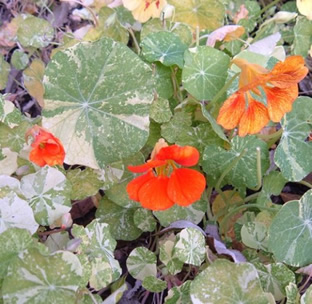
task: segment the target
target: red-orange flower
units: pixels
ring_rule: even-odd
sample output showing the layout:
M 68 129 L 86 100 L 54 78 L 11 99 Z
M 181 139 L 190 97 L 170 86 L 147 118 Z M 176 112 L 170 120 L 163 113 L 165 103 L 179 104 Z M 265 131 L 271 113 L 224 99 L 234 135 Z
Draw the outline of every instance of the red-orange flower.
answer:
M 307 75 L 308 70 L 304 65 L 304 59 L 300 56 L 290 56 L 283 62 L 278 62 L 270 72 L 268 70 L 256 64 L 252 64 L 243 59 L 237 58 L 232 61 L 241 69 L 239 84 L 239 89 L 226 100 L 220 110 L 217 121 L 221 125 L 226 129 L 232 129 L 239 125 L 239 136 L 258 133 L 269 121 L 278 122 L 281 120 L 285 113 L 291 111 L 293 102 L 298 96 L 298 88 L 297 84 Z M 261 88 L 266 96 L 266 104 L 256 100 L 255 96 L 261 96 Z
M 176 144 L 171 146 L 165 146 L 156 152 L 153 158 L 145 164 L 136 166 L 128 166 L 129 170 L 135 173 L 145 173 L 131 181 L 126 188 L 130 199 L 140 202 L 143 207 L 152 210 L 164 210 L 169 208 L 176 204 L 183 206 L 187 206 L 200 199 L 201 195 L 205 189 L 206 183 L 205 177 L 199 172 L 195 170 L 187 168 L 182 168 L 179 166 L 185 166 L 187 167 L 196 165 L 199 159 L 199 153 L 196 148 L 189 146 L 180 147 Z
M 62 165 L 64 161 L 65 156 L 65 152 L 62 144 L 59 139 L 49 132 L 43 128 L 36 125 L 27 132 L 25 136 L 33 136 L 34 140 L 31 145 L 32 149 L 29 155 L 29 160 L 42 167 L 46 165 L 52 166 L 57 165 Z

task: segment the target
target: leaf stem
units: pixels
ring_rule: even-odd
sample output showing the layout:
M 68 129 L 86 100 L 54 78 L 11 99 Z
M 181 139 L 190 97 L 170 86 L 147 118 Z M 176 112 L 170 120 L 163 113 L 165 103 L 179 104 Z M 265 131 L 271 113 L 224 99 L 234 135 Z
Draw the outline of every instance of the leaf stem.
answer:
M 239 72 L 237 73 L 226 83 L 225 84 L 221 89 L 214 97 L 210 102 L 210 105 L 212 105 L 218 101 L 221 96 L 225 93 L 226 93 L 226 92 L 233 82 L 238 76 L 241 73 Z
M 311 189 L 312 189 L 312 184 L 311 184 L 308 182 L 303 180 L 298 182 L 296 182 L 303 185 Z
M 275 0 L 273 1 L 261 9 L 255 16 L 257 17 L 261 15 L 261 14 L 265 12 L 273 6 L 280 2 L 282 0 Z
M 138 42 L 133 31 L 131 27 L 129 27 L 131 26 L 127 27 L 127 29 L 129 32 L 131 36 L 134 43 L 134 44 L 136 51 L 137 54 L 140 55 L 141 50 L 139 46 Z
M 257 191 L 261 188 L 262 184 L 262 174 L 261 157 L 261 151 L 260 147 L 258 147 L 256 148 L 257 158 L 256 157 L 257 165 L 257 186 L 254 188 L 249 188 L 252 190 Z

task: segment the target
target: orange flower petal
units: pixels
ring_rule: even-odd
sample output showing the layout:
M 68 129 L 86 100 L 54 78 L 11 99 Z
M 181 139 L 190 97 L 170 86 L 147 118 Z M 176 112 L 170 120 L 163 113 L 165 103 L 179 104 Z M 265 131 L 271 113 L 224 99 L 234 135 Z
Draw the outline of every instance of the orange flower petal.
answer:
M 288 85 L 288 88 L 284 88 L 282 89 L 277 87 L 273 88 L 265 87 L 265 92 L 267 97 L 268 111 L 270 119 L 275 122 L 279 122 L 286 113 L 291 111 L 293 102 L 298 96 L 298 88 L 297 83 L 293 85 Z
M 142 173 L 147 171 L 150 169 L 161 166 L 166 164 L 166 161 L 160 160 L 151 160 L 146 163 L 141 165 L 133 166 L 129 165 L 128 168 L 128 170 L 134 173 Z
M 225 129 L 231 129 L 235 128 L 238 124 L 245 110 L 245 105 L 246 103 L 244 93 L 238 91 L 230 96 L 224 103 L 219 112 L 217 119 L 218 124 L 222 125 Z
M 195 170 L 186 168 L 179 168 L 172 173 L 168 185 L 168 195 L 171 199 L 173 201 L 177 204 L 181 206 L 187 206 L 191 204 L 200 199 L 201 196 L 206 186 L 206 181 L 204 176 L 199 172 Z
M 284 62 L 280 62 L 276 64 L 270 73 L 270 77 L 269 81 L 275 86 L 282 88 L 287 88 L 291 84 L 297 83 L 301 81 L 308 73 L 308 69 L 304 65 L 304 58 L 301 56 L 291 56 L 286 58 Z
M 32 149 L 29 155 L 29 160 L 42 167 L 45 165 L 53 166 L 56 165 L 62 165 L 64 161 L 65 155 L 65 151 L 62 144 L 60 140 L 44 129 L 36 125 L 35 127 L 27 133 L 31 134 L 35 138 L 32 144 Z
M 169 208 L 173 206 L 174 202 L 170 199 L 167 193 L 169 178 L 165 176 L 159 176 L 148 180 L 147 182 L 143 184 L 138 193 L 139 197 L 139 201 L 142 205 L 142 207 L 156 211 L 159 210 L 164 210 Z
M 244 136 L 248 134 L 254 134 L 259 132 L 269 121 L 269 117 L 267 108 L 261 103 L 253 99 L 249 95 L 249 105 L 247 109 L 243 115 L 239 123 L 239 136 Z
M 179 164 L 183 166 L 193 166 L 197 164 L 200 156 L 198 150 L 195 148 L 191 146 L 185 146 L 181 147 L 177 145 L 172 145 L 167 147 L 163 147 L 156 156 L 155 158 L 158 160 L 172 160 Z
M 129 197 L 132 200 L 139 201 L 139 191 L 142 186 L 151 179 L 156 177 L 155 176 L 151 170 L 145 174 L 138 177 L 137 177 L 130 182 L 128 184 L 126 189 Z

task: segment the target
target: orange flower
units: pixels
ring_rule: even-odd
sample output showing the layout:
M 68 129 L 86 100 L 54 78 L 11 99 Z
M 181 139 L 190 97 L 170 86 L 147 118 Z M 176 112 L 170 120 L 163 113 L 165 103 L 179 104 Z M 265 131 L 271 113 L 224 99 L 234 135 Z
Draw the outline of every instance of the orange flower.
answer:
M 164 146 L 156 153 L 152 159 L 143 165 L 133 166 L 127 166 L 130 171 L 136 173 L 145 173 L 131 181 L 126 188 L 130 199 L 140 202 L 142 207 L 153 210 L 164 210 L 172 207 L 175 203 L 181 206 L 187 206 L 200 199 L 201 195 L 205 188 L 206 184 L 205 177 L 199 172 L 195 170 L 187 168 L 181 168 L 178 166 L 185 166 L 187 167 L 196 165 L 199 159 L 199 153 L 196 148 L 189 146 L 180 147 L 176 144 L 171 146 Z M 157 150 L 157 144 L 154 150 Z
M 26 137 L 31 136 L 35 139 L 31 145 L 32 149 L 29 155 L 29 160 L 42 167 L 46 165 L 52 166 L 57 165 L 62 165 L 64 161 L 65 156 L 65 152 L 62 144 L 59 139 L 54 136 L 49 132 L 43 128 L 36 125 L 32 128 L 26 133 Z
M 278 122 L 281 120 L 285 113 L 291 111 L 293 102 L 298 96 L 298 88 L 297 84 L 307 75 L 308 70 L 304 65 L 304 59 L 300 56 L 290 56 L 283 62 L 278 62 L 270 72 L 268 70 L 256 64 L 252 64 L 243 59 L 237 58 L 232 61 L 242 70 L 239 81 L 239 89 L 226 100 L 220 110 L 217 121 L 221 125 L 226 129 L 232 129 L 239 125 L 239 136 L 258 133 L 269 121 Z M 256 100 L 255 96 L 261 96 L 261 92 L 260 87 L 266 95 L 266 104 Z

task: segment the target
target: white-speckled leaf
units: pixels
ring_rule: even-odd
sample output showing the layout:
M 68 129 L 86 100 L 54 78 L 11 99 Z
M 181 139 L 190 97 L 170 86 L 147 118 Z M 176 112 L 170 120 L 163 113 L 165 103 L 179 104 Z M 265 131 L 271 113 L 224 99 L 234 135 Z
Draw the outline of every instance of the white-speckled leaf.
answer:
M 20 22 L 17 33 L 17 38 L 23 47 L 30 47 L 39 48 L 48 46 L 52 40 L 54 36 L 54 30 L 51 24 L 47 21 L 42 18 L 37 17 L 30 15 L 24 19 Z
M 242 263 L 236 264 L 224 259 L 218 259 L 218 260 L 201 272 L 194 280 L 191 284 L 191 299 L 193 304 L 232 304 L 236 303 L 253 304 L 268 304 L 269 302 L 267 296 L 262 290 L 258 274 L 254 266 L 249 263 Z
M 32 235 L 36 232 L 39 226 L 35 220 L 32 208 L 29 206 L 28 202 L 20 198 L 15 192 L 11 191 L 5 196 L 0 199 L 0 233 L 1 233 L 8 229 L 12 227 L 24 229 L 28 230 Z
M 169 273 L 169 274 L 174 275 L 180 272 L 182 269 L 184 263 L 178 259 L 179 258 L 173 256 L 174 254 L 174 246 L 177 238 L 174 234 L 170 234 L 165 240 L 161 240 L 160 242 L 159 249 L 159 258 L 161 262 L 165 265 Z
M 260 222 L 255 221 L 253 222 L 249 222 L 243 225 L 240 232 L 242 241 L 246 246 L 259 250 L 260 249 L 266 251 L 267 251 L 268 241 L 268 230 L 265 224 Z
M 200 46 L 187 50 L 184 54 L 185 65 L 184 65 L 182 73 L 182 80 L 184 88 L 195 97 L 200 100 L 211 100 L 220 90 L 224 85 L 227 76 L 227 72 L 230 62 L 230 57 L 223 52 L 220 51 L 211 47 L 204 46 Z
M 300 97 L 294 102 L 292 111 L 286 114 L 281 123 L 283 130 L 282 138 L 275 152 L 274 159 L 275 162 L 280 169 L 285 178 L 289 181 L 299 181 L 312 171 L 312 160 L 310 156 L 312 152 L 312 142 L 304 141 L 309 135 L 312 130 L 311 124 L 312 116 L 312 99 L 308 97 Z
M 195 224 L 198 224 L 203 218 L 205 214 L 206 208 L 206 203 L 203 199 L 199 201 L 194 203 L 189 206 L 185 207 L 183 207 L 176 205 L 166 210 L 162 211 L 154 211 L 153 213 L 163 227 L 167 227 L 168 226 L 172 223 L 181 220 L 186 220 L 191 222 Z
M 191 303 L 190 294 L 190 289 L 191 281 L 189 280 L 180 285 L 181 286 L 176 286 L 170 289 L 166 298 L 164 303 L 167 304 L 189 304 Z
M 299 302 L 300 295 L 298 289 L 297 285 L 294 283 L 290 283 L 286 286 L 285 290 L 286 290 L 287 301 L 286 304 L 298 304 Z
M 71 197 L 72 200 L 80 200 L 85 198 L 89 196 L 95 195 L 99 190 L 103 184 L 99 177 L 99 176 L 95 170 L 87 167 L 83 171 L 79 168 L 67 171 L 66 177 L 72 186 Z
M 58 252 L 49 256 L 44 256 L 36 249 L 29 249 L 18 258 L 11 263 L 8 268 L 8 274 L 4 280 L 2 289 L 4 304 L 40 303 L 57 303 L 76 304 L 76 293 L 81 281 L 83 269 L 76 255 L 68 251 Z
M 198 230 L 194 228 L 185 228 L 177 235 L 178 239 L 174 247 L 174 256 L 184 263 L 191 264 L 199 267 L 204 260 L 206 251 L 205 246 L 205 238 L 202 233 Z
M 53 167 L 45 166 L 35 173 L 24 176 L 21 181 L 21 189 L 24 195 L 28 200 L 30 205 L 33 209 L 36 221 L 41 225 L 50 225 L 66 213 L 68 213 L 71 207 L 70 197 L 71 193 L 71 185 L 63 173 Z
M 299 201 L 297 200 L 291 201 L 284 204 L 273 220 L 269 230 L 269 248 L 276 258 L 276 260 L 297 267 L 305 266 L 312 263 L 312 258 L 310 253 L 312 250 L 312 240 L 311 236 L 312 226 L 312 190 L 310 190 L 304 194 Z
M 235 136 L 231 142 L 231 150 L 226 150 L 220 147 L 214 146 L 207 146 L 203 155 L 203 162 L 202 162 L 204 170 L 207 174 L 211 184 L 214 184 L 225 170 L 240 156 L 244 150 L 244 154 L 236 164 L 224 178 L 224 183 L 227 183 L 237 187 L 247 187 L 251 188 L 257 186 L 257 147 L 259 147 L 261 151 L 261 157 L 262 173 L 266 172 L 269 166 L 269 157 L 267 144 L 255 136 L 249 136 L 243 137 Z
M 95 168 L 103 167 L 108 164 L 131 155 L 140 150 L 148 138 L 149 124 L 149 106 L 153 99 L 154 80 L 152 76 L 151 68 L 146 64 L 124 44 L 115 42 L 107 37 L 92 43 L 80 43 L 56 54 L 47 66 L 44 79 L 45 89 L 45 107 L 43 113 L 43 125 L 62 141 L 66 151 L 65 162 L 69 164 L 80 164 Z
M 276 301 L 280 301 L 285 298 L 286 294 L 285 289 L 287 285 L 291 282 L 296 283 L 295 275 L 288 267 L 281 263 L 269 264 L 255 263 L 254 265 L 257 269 L 260 279 L 262 287 L 264 291 L 272 293 Z
M 9 148 L 2 148 L 4 149 L 0 150 L 0 174 L 1 174 L 9 176 L 15 172 L 18 168 L 18 164 L 17 161 L 18 157 L 18 153 L 16 152 L 11 151 Z
M 157 222 L 151 211 L 147 209 L 143 208 L 139 208 L 135 210 L 133 218 L 134 222 L 135 225 L 141 230 L 145 232 L 147 231 L 150 232 L 154 231 L 156 227 L 157 223 Z
M 152 33 L 148 35 L 142 40 L 141 44 L 142 50 L 142 54 L 147 61 L 151 62 L 160 61 L 163 65 L 167 66 L 178 65 L 181 69 L 184 63 L 183 56 L 184 52 L 188 47 L 181 41 L 179 37 L 172 33 L 163 31 L 163 32 Z
M 105 197 L 99 202 L 99 206 L 96 212 L 96 218 L 99 218 L 101 221 L 109 224 L 110 232 L 114 239 L 119 240 L 131 241 L 136 239 L 142 234 L 142 230 L 138 228 L 134 221 L 134 216 L 137 208 L 125 208 L 118 205 L 114 203 Z
M 309 287 L 302 296 L 300 302 L 300 304 L 308 304 L 312 303 L 312 286 L 310 285 Z
M 11 128 L 18 125 L 22 120 L 22 115 L 20 111 L 16 108 L 13 102 L 4 99 L 2 95 L 0 93 L 0 121 L 2 122 Z
M 155 66 L 155 74 L 156 86 L 156 90 L 159 96 L 160 97 L 165 99 L 170 98 L 173 94 L 174 91 L 171 76 L 172 72 L 170 68 L 171 67 L 167 67 L 162 64 L 156 61 Z
M 18 49 L 16 49 L 13 53 L 11 59 L 11 63 L 16 69 L 21 70 L 25 68 L 28 65 L 29 61 L 28 55 L 24 52 Z
M 144 247 L 136 247 L 130 254 L 126 262 L 129 273 L 135 278 L 143 281 L 145 277 L 152 276 L 156 277 L 157 270 L 156 267 L 156 260 L 157 262 L 156 256 L 153 252 Z
M 105 287 L 112 282 L 119 278 L 121 274 L 121 269 L 117 260 L 114 259 L 114 252 L 117 242 L 112 238 L 108 223 L 100 223 L 99 218 L 91 222 L 88 226 L 84 228 L 75 224 L 71 233 L 82 241 L 78 250 L 81 253 L 85 253 L 88 257 L 91 268 L 90 281 L 91 286 L 97 290 Z
M 27 248 L 32 244 L 32 239 L 30 233 L 26 229 L 10 228 L 0 234 L 0 278 L 4 278 L 6 276 L 8 265 L 20 254 Z
M 294 27 L 293 26 L 294 40 L 294 51 L 293 49 L 294 54 L 299 55 L 303 55 L 301 56 L 306 57 L 311 46 L 312 42 L 312 21 L 303 16 L 298 16 L 296 19 L 296 23 Z
M 142 286 L 147 290 L 156 293 L 162 292 L 163 290 L 167 288 L 167 283 L 164 281 L 159 279 L 152 275 L 150 276 L 148 276 L 143 279 Z
M 169 101 L 160 97 L 156 99 L 155 99 L 152 104 L 151 106 L 150 113 L 150 117 L 155 121 L 158 123 L 161 123 L 168 122 L 172 116 L 172 113 L 171 113 Z

